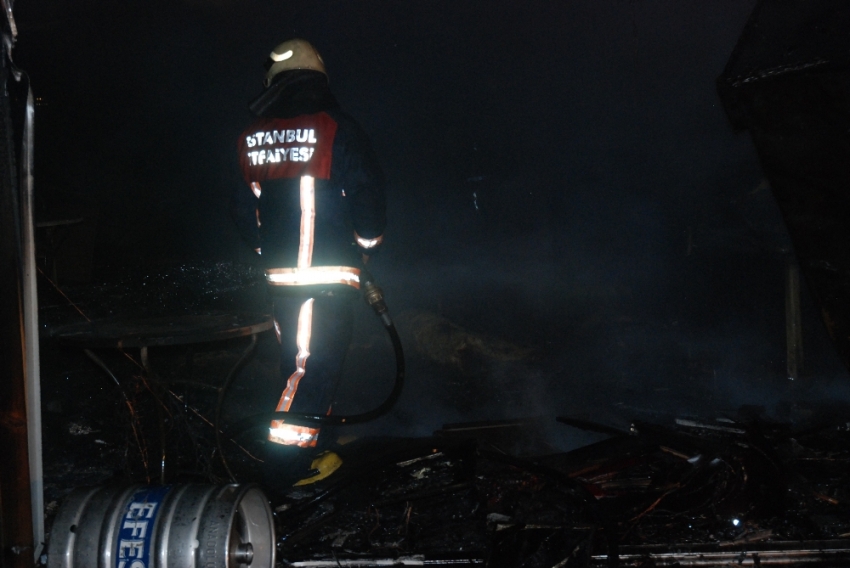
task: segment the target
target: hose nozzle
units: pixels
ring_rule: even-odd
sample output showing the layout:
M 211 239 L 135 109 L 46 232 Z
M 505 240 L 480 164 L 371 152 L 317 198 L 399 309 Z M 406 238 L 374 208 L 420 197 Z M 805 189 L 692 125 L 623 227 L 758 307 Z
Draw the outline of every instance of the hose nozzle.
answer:
M 391 326 L 392 322 L 389 316 L 387 304 L 385 302 L 382 289 L 376 284 L 375 280 L 367 270 L 363 269 L 361 272 L 364 298 L 367 303 L 383 321 L 386 326 Z

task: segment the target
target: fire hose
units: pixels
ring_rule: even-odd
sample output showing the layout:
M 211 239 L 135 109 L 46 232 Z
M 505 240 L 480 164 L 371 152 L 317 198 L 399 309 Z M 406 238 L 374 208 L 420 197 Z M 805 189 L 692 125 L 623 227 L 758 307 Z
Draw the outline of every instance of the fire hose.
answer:
M 230 437 L 234 437 L 262 424 L 267 424 L 272 420 L 284 420 L 288 423 L 299 425 L 347 425 L 363 423 L 373 420 L 385 414 L 395 405 L 403 390 L 405 374 L 405 366 L 403 350 L 398 333 L 391 319 L 381 288 L 377 286 L 374 278 L 364 267 L 361 271 L 361 281 L 364 298 L 367 303 L 381 320 L 393 346 L 396 365 L 396 371 L 393 389 L 385 400 L 372 410 L 355 415 L 329 415 L 281 411 L 257 414 L 244 419 L 227 428 L 224 434 Z M 231 478 L 235 479 L 222 452 L 220 420 L 225 395 L 237 374 L 238 370 L 247 359 L 255 344 L 255 337 L 251 345 L 228 376 L 220 389 L 214 418 L 217 448 L 223 464 Z

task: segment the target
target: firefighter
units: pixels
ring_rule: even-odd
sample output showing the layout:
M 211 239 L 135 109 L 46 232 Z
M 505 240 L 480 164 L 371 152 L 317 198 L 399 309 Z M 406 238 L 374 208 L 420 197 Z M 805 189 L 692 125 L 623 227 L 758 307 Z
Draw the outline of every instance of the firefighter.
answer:
M 329 87 L 325 65 L 318 51 L 304 39 L 293 39 L 276 46 L 266 62 L 265 89 L 249 106 L 256 119 L 237 141 L 239 167 L 245 183 L 235 191 L 231 204 L 236 223 L 262 261 L 273 300 L 274 327 L 280 346 L 281 392 L 272 410 L 320 414 L 329 413 L 352 332 L 352 308 L 360 287 L 360 268 L 381 246 L 385 224 L 384 178 L 368 138 L 355 121 L 341 110 Z M 328 429 L 290 424 L 283 420 L 273 420 L 269 427 L 263 477 L 268 486 L 280 488 L 307 473 L 312 456 L 331 442 Z

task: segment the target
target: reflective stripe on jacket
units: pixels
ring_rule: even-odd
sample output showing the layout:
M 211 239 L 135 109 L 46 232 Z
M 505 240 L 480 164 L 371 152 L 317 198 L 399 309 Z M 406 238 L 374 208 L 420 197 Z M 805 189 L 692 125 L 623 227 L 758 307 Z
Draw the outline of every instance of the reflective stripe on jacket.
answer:
M 365 252 L 370 254 L 382 243 L 385 224 L 384 178 L 368 139 L 363 130 L 334 104 L 328 104 L 329 96 L 314 96 L 311 100 L 322 101 L 313 108 L 305 107 L 302 100 L 295 108 L 314 111 L 289 116 L 285 99 L 274 107 L 274 116 L 261 116 L 240 135 L 237 144 L 239 166 L 245 185 L 238 190 L 231 202 L 236 221 L 252 248 L 261 249 L 268 282 L 275 286 L 311 286 L 342 285 L 359 287 L 360 255 Z M 327 89 L 326 83 L 314 82 L 300 89 Z

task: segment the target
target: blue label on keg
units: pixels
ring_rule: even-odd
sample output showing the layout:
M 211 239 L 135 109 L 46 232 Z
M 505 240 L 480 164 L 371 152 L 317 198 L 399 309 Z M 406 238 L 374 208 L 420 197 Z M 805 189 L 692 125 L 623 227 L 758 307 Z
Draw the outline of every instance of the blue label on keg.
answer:
M 141 488 L 133 496 L 120 520 L 115 564 L 115 568 L 149 568 L 151 564 L 150 559 L 154 525 L 162 502 L 172 487 L 167 486 Z

